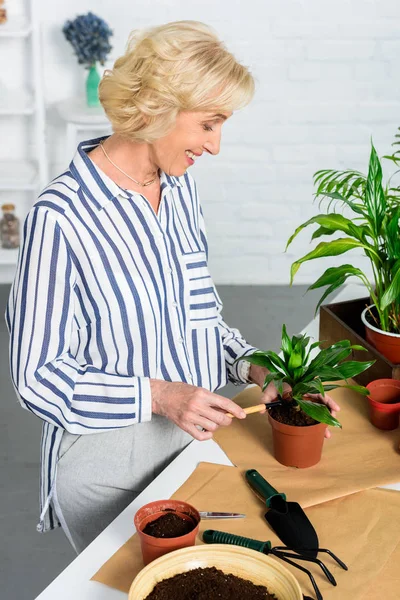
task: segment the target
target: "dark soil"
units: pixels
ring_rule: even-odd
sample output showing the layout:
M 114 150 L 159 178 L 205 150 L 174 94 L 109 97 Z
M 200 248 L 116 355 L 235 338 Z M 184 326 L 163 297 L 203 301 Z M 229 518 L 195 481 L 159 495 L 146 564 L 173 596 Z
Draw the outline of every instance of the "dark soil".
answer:
M 301 410 L 296 409 L 296 404 L 292 402 L 289 402 L 281 406 L 274 407 L 268 410 L 271 416 L 275 420 L 284 424 L 298 426 L 308 426 L 313 425 L 319 423 L 314 419 L 306 414 Z
M 276 600 L 276 596 L 268 593 L 266 586 L 258 586 L 249 581 L 233 575 L 224 573 L 220 570 L 213 567 L 207 568 L 199 568 L 183 573 L 176 575 L 157 584 L 145 600 L 220 600 Z
M 168 512 L 151 522 L 147 524 L 143 531 L 146 534 L 153 537 L 162 538 L 173 538 L 185 535 L 193 530 L 197 525 L 192 518 L 187 519 L 169 510 Z

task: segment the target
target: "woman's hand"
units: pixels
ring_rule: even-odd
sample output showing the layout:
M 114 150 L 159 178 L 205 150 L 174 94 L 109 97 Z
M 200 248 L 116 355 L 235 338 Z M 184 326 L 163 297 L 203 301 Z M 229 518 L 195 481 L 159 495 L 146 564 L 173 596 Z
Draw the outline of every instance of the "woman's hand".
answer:
M 150 384 L 152 396 L 152 412 L 166 417 L 175 423 L 182 429 L 200 441 L 211 439 L 214 433 L 219 427 L 230 425 L 233 419 L 225 413 L 230 413 L 240 419 L 246 418 L 246 414 L 241 407 L 231 400 L 209 391 L 203 388 L 180 382 L 168 382 L 161 380 L 150 379 Z
M 322 396 L 322 394 L 306 394 L 304 398 L 309 398 L 316 399 L 320 401 L 328 407 L 332 416 L 336 417 L 338 411 L 340 411 L 340 406 L 328 395 Z M 329 439 L 331 437 L 331 433 L 327 426 L 325 433 L 325 438 Z
M 340 411 L 340 406 L 328 395 L 322 396 L 322 394 L 307 394 L 305 397 L 319 400 L 328 407 L 333 417 L 336 417 L 337 412 Z M 250 371 L 250 378 L 253 382 L 258 384 L 262 388 L 265 377 L 268 373 L 267 369 L 253 365 L 252 364 Z M 269 403 L 277 399 L 278 393 L 275 385 L 272 381 L 267 387 L 262 394 L 260 403 Z M 283 386 L 283 390 L 284 394 L 291 391 L 291 387 L 285 383 Z M 330 429 L 326 428 L 325 433 L 325 438 L 329 439 L 331 435 Z M 263 414 L 267 409 L 266 409 L 259 414 Z

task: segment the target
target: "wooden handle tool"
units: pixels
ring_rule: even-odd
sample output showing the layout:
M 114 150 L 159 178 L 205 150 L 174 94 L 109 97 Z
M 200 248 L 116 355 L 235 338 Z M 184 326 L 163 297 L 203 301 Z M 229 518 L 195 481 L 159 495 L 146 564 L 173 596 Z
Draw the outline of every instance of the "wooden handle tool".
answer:
M 246 414 L 251 414 L 263 411 L 266 407 L 266 404 L 264 403 L 262 404 L 260 404 L 249 407 L 243 409 Z M 226 413 L 227 415 L 233 418 L 234 418 L 234 415 L 230 413 Z
M 266 407 L 268 409 L 273 407 L 274 406 L 278 406 L 283 405 L 285 401 L 283 399 L 279 397 L 279 399 L 272 402 L 259 404 L 249 407 L 243 409 L 246 414 L 251 414 L 263 411 Z M 234 418 L 234 415 L 230 413 L 225 413 L 230 417 Z

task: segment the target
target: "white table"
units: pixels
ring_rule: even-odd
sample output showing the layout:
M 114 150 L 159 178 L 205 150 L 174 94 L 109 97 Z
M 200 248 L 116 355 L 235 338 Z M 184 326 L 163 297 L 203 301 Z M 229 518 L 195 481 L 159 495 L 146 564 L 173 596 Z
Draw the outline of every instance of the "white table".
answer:
M 214 441 L 210 440 L 205 442 L 194 441 L 149 485 L 75 560 L 38 596 L 36 600 L 69 600 L 74 597 L 83 600 L 126 600 L 127 595 L 96 582 L 89 580 L 93 575 L 134 533 L 133 516 L 139 508 L 150 501 L 170 497 L 188 478 L 200 462 L 211 462 L 217 464 L 232 465 L 231 461 Z M 336 298 L 340 301 L 363 296 L 363 286 L 351 285 L 342 290 Z M 319 319 L 317 318 L 301 331 L 317 339 L 319 331 Z M 382 487 L 400 490 L 400 483 Z

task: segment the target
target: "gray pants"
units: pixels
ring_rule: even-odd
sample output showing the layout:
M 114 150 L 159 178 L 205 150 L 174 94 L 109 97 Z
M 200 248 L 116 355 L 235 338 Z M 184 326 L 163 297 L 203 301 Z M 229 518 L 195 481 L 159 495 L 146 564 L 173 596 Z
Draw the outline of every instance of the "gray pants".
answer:
M 63 529 L 78 554 L 88 545 L 121 513 L 194 438 L 165 418 L 154 414 L 151 421 L 98 434 L 76 435 L 65 432 L 61 442 L 55 489 L 53 499 L 53 505 Z

